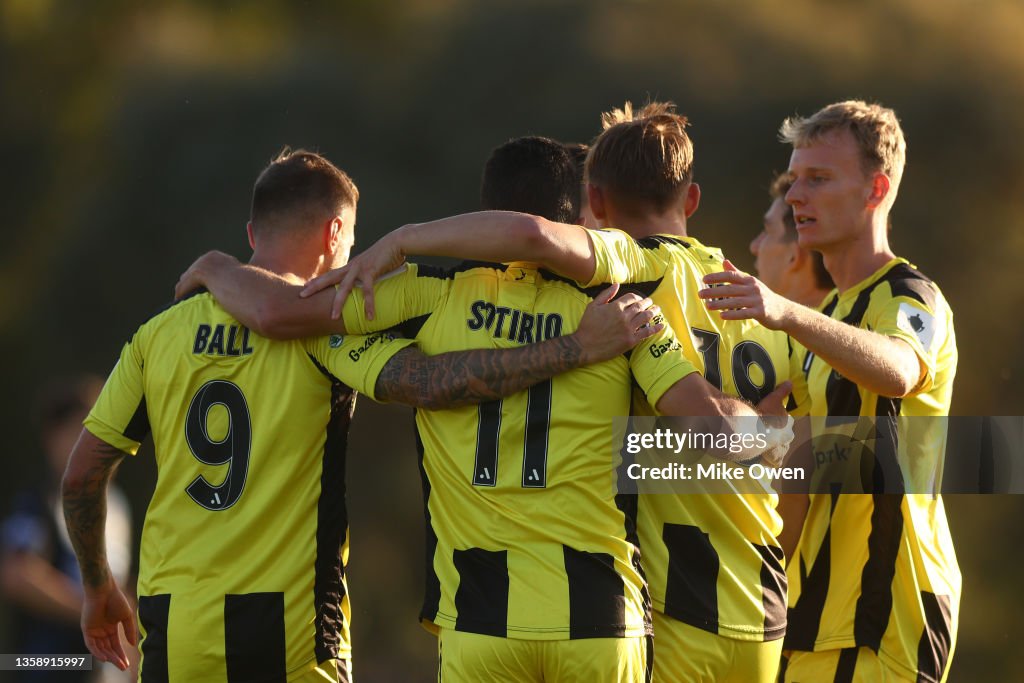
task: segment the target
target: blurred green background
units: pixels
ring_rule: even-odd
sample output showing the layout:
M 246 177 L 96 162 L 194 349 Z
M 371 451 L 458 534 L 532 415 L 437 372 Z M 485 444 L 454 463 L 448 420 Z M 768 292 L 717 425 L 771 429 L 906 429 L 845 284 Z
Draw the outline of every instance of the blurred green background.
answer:
M 490 150 L 510 137 L 536 133 L 568 141 L 589 141 L 599 130 L 599 113 L 626 100 L 671 99 L 690 117 L 703 200 L 690 232 L 724 249 L 741 268 L 753 266 L 746 246 L 760 228 L 770 174 L 787 166 L 789 151 L 774 138 L 782 118 L 851 97 L 881 101 L 899 113 L 908 139 L 908 165 L 894 215 L 893 247 L 940 283 L 955 312 L 960 358 L 954 414 L 1023 414 L 1024 378 L 1021 265 L 1024 255 L 1024 5 L 1017 0 L 787 1 L 569 1 L 232 2 L 0 0 L 0 189 L 5 227 L 0 232 L 0 357 L 6 359 L 2 413 L 7 436 L 0 501 L 44 470 L 29 422 L 29 398 L 42 379 L 85 369 L 105 375 L 136 326 L 169 299 L 177 276 L 200 253 L 213 247 L 247 257 L 245 232 L 251 185 L 260 169 L 285 144 L 318 149 L 351 174 L 361 190 L 357 250 L 396 226 L 476 208 L 481 167 Z M 433 675 L 435 641 L 416 624 L 422 573 L 421 502 L 408 411 L 363 400 L 354 428 L 349 470 L 356 675 L 360 681 L 426 681 Z M 960 638 L 950 681 L 1024 681 L 1024 664 L 1012 632 L 1024 601 L 1016 570 L 1023 559 L 1024 498 L 951 496 L 947 504 L 965 580 Z M 119 474 L 141 518 L 155 474 L 145 451 Z

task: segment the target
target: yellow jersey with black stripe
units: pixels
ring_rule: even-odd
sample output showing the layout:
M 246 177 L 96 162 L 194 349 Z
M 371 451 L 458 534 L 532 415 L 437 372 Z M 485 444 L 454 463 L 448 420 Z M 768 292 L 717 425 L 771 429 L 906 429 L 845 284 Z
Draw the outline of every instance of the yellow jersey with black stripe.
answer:
M 344 572 L 348 549 L 345 479 L 346 438 L 357 390 L 372 395 L 377 376 L 393 355 L 413 342 L 385 335 L 330 337 L 284 342 L 261 338 L 237 322 L 205 291 L 171 306 L 142 325 L 126 345 L 85 425 L 96 437 L 133 455 L 146 435 L 152 433 L 158 476 L 141 539 L 138 588 L 143 680 L 206 681 L 286 680 L 306 672 L 319 662 L 350 656 L 349 605 Z
M 782 638 L 786 627 L 786 583 L 783 552 L 776 538 L 783 524 L 776 510 L 777 496 L 769 482 L 748 478 L 732 481 L 688 481 L 688 495 L 651 494 L 640 496 L 639 535 L 655 609 L 695 627 L 737 640 L 764 641 Z M 786 335 L 763 327 L 755 321 L 723 321 L 716 312 L 709 312 L 696 293 L 705 287 L 702 278 L 706 274 L 723 270 L 723 253 L 688 236 L 657 235 L 636 239 L 619 230 L 588 231 L 596 257 L 596 269 L 590 284 L 664 278 L 663 284 L 652 296 L 676 331 L 688 330 L 690 334 L 680 334 L 684 353 L 702 372 L 707 380 L 725 393 L 756 403 L 791 375 L 790 346 Z M 649 404 L 640 397 L 634 402 L 634 414 L 654 414 Z
M 833 419 L 858 416 L 875 418 L 871 450 L 875 476 L 897 478 L 884 483 L 887 490 L 915 491 L 919 493 L 849 494 L 838 481 L 828 493 L 813 494 L 795 560 L 788 569 L 791 585 L 787 649 L 814 651 L 866 646 L 876 652 L 884 664 L 918 681 L 940 681 L 955 640 L 961 579 L 939 489 L 947 426 L 944 419 L 912 419 L 948 416 L 957 359 L 952 312 L 937 286 L 903 259 L 896 258 L 844 293 L 834 291 L 821 306 L 824 314 L 852 325 L 905 341 L 915 350 L 923 369 L 923 380 L 911 395 L 899 400 L 877 395 L 841 376 L 819 358 L 800 348 L 799 355 L 806 373 L 811 416 L 829 416 L 824 433 L 816 435 L 814 446 L 817 468 L 826 472 L 832 458 L 856 458 L 860 433 L 841 441 L 851 421 Z
M 426 625 L 509 638 L 547 640 L 601 637 L 632 637 L 650 633 L 649 602 L 634 537 L 634 497 L 616 496 L 616 462 L 612 441 L 612 417 L 628 415 L 632 379 L 654 404 L 670 386 L 696 369 L 678 351 L 670 329 L 644 340 L 625 356 L 564 373 L 503 400 L 446 410 L 416 411 L 427 522 L 426 591 L 421 617 Z M 574 332 L 586 306 L 598 292 L 526 266 L 467 263 L 449 270 L 412 265 L 375 285 L 376 319 L 367 321 L 358 292 L 344 306 L 345 328 L 363 333 L 396 325 L 428 354 L 464 349 L 516 347 Z

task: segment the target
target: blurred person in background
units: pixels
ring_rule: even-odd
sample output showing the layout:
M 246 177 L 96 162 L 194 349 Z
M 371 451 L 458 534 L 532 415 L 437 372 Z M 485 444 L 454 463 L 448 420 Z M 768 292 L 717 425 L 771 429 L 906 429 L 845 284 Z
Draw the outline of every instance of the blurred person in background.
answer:
M 11 624 L 14 637 L 11 651 L 20 654 L 83 654 L 87 652 L 80 626 L 83 597 L 81 577 L 61 511 L 60 483 L 83 422 L 100 392 L 103 380 L 91 375 L 81 375 L 51 380 L 40 388 L 36 401 L 35 417 L 46 462 L 46 473 L 43 481 L 16 494 L 8 517 L 2 522 L 2 550 L 0 554 L 0 586 L 5 597 L 14 607 Z M 111 484 L 108 491 L 109 502 L 106 524 L 107 549 L 112 575 L 119 586 L 127 587 L 131 560 L 131 518 L 127 499 L 115 485 Z M 116 680 L 119 674 L 114 667 L 94 662 L 94 671 L 23 671 L 16 674 L 18 681 L 89 681 Z M 120 680 L 128 680 L 128 675 L 120 674 Z
M 792 179 L 787 172 L 776 175 L 771 184 L 770 191 L 772 202 L 764 217 L 762 230 L 750 244 L 750 250 L 755 258 L 754 266 L 760 280 L 777 293 L 810 308 L 817 308 L 834 287 L 834 282 L 825 267 L 821 253 L 800 246 L 792 207 L 786 203 L 785 197 L 792 184 Z

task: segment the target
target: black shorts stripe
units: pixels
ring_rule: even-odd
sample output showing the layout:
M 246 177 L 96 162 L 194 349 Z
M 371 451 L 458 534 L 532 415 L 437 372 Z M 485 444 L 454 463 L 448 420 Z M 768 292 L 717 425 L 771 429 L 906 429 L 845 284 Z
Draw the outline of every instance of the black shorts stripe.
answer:
M 228 683 L 248 683 L 256 680 L 262 683 L 287 683 L 286 647 L 284 619 L 284 595 L 280 591 L 267 593 L 233 594 L 225 595 L 224 612 L 225 657 Z
M 138 614 L 140 623 L 145 632 L 145 637 L 142 641 L 140 647 L 142 658 L 140 676 L 141 683 L 167 683 L 169 679 L 168 668 L 167 632 L 171 594 L 159 594 L 148 596 L 138 596 Z
M 570 639 L 620 637 L 625 636 L 625 591 L 623 579 L 616 570 L 613 556 L 609 554 L 584 552 L 563 545 L 564 564 L 569 588 Z
M 345 500 L 346 483 L 345 470 L 348 431 L 355 405 L 356 393 L 338 381 L 332 384 L 331 411 L 327 426 L 322 461 L 320 496 L 317 507 L 316 544 L 314 590 L 315 623 L 314 628 L 314 647 L 317 661 L 321 662 L 338 657 L 341 641 L 344 618 L 342 603 L 345 593 L 344 577 L 345 569 L 342 560 L 342 548 L 348 532 L 348 521 Z
M 454 599 L 457 612 L 455 630 L 503 637 L 507 637 L 509 582 L 507 551 L 488 551 L 477 547 L 464 550 L 454 550 L 452 559 L 460 578 Z
M 795 558 L 798 562 L 801 581 L 801 593 L 795 605 L 788 610 L 787 619 L 787 627 L 784 644 L 785 649 L 813 651 L 830 585 L 831 561 L 831 523 L 823 538 L 816 557 L 809 573 L 802 555 Z M 841 485 L 834 485 L 831 494 L 830 520 L 834 514 L 840 498 Z
M 784 553 L 781 547 L 752 544 L 762 557 L 760 576 L 762 591 L 762 601 L 764 613 L 764 641 L 775 640 L 784 636 L 786 627 L 787 609 L 786 605 L 787 595 L 787 579 L 784 567 Z
M 921 596 L 925 619 L 925 625 L 919 643 L 917 665 L 918 672 L 917 683 L 938 683 L 942 678 L 948 664 L 952 643 L 952 615 L 949 597 L 922 591 Z
M 838 660 L 835 677 L 833 683 L 853 683 L 854 676 L 858 654 L 858 648 L 846 648 L 841 651 Z
M 669 553 L 668 571 L 665 592 L 665 614 L 698 628 L 717 634 L 719 617 L 717 595 L 717 584 L 720 567 L 720 558 L 711 543 L 708 535 L 695 526 L 665 523 L 662 536 Z

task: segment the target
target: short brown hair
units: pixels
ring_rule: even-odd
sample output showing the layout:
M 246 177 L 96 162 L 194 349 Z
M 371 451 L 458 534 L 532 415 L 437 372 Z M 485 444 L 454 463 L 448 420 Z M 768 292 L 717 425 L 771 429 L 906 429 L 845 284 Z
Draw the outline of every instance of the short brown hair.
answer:
M 892 109 L 858 100 L 849 100 L 826 106 L 811 116 L 806 118 L 795 116 L 786 119 L 781 126 L 779 133 L 780 140 L 796 147 L 804 147 L 832 132 L 845 129 L 851 132 L 861 153 L 863 170 L 868 174 L 880 171 L 887 175 L 894 190 L 898 187 L 904 169 L 906 157 L 906 143 L 898 118 Z
M 260 174 L 254 185 L 250 220 L 254 231 L 275 231 L 288 230 L 298 226 L 315 224 L 341 213 L 344 208 L 355 209 L 359 198 L 359 191 L 349 176 L 320 154 L 302 149 L 294 150 L 285 147 Z
M 587 161 L 587 181 L 609 194 L 612 201 L 629 211 L 655 210 L 661 212 L 679 200 L 692 181 L 694 149 L 685 129 L 688 124 L 686 117 L 677 113 L 672 102 L 651 102 L 634 114 L 632 104 L 627 101 L 623 107 L 602 114 L 603 131 L 592 145 Z
M 834 281 L 824 265 L 822 254 L 809 249 L 812 262 L 815 279 L 819 288 L 830 290 L 835 287 Z M 791 174 L 784 172 L 776 175 L 771 182 L 769 193 L 773 201 L 782 200 L 785 204 L 785 197 L 794 182 Z M 796 227 L 795 217 L 792 210 L 787 204 L 783 216 L 784 237 L 787 242 L 793 242 L 798 240 L 798 233 Z

